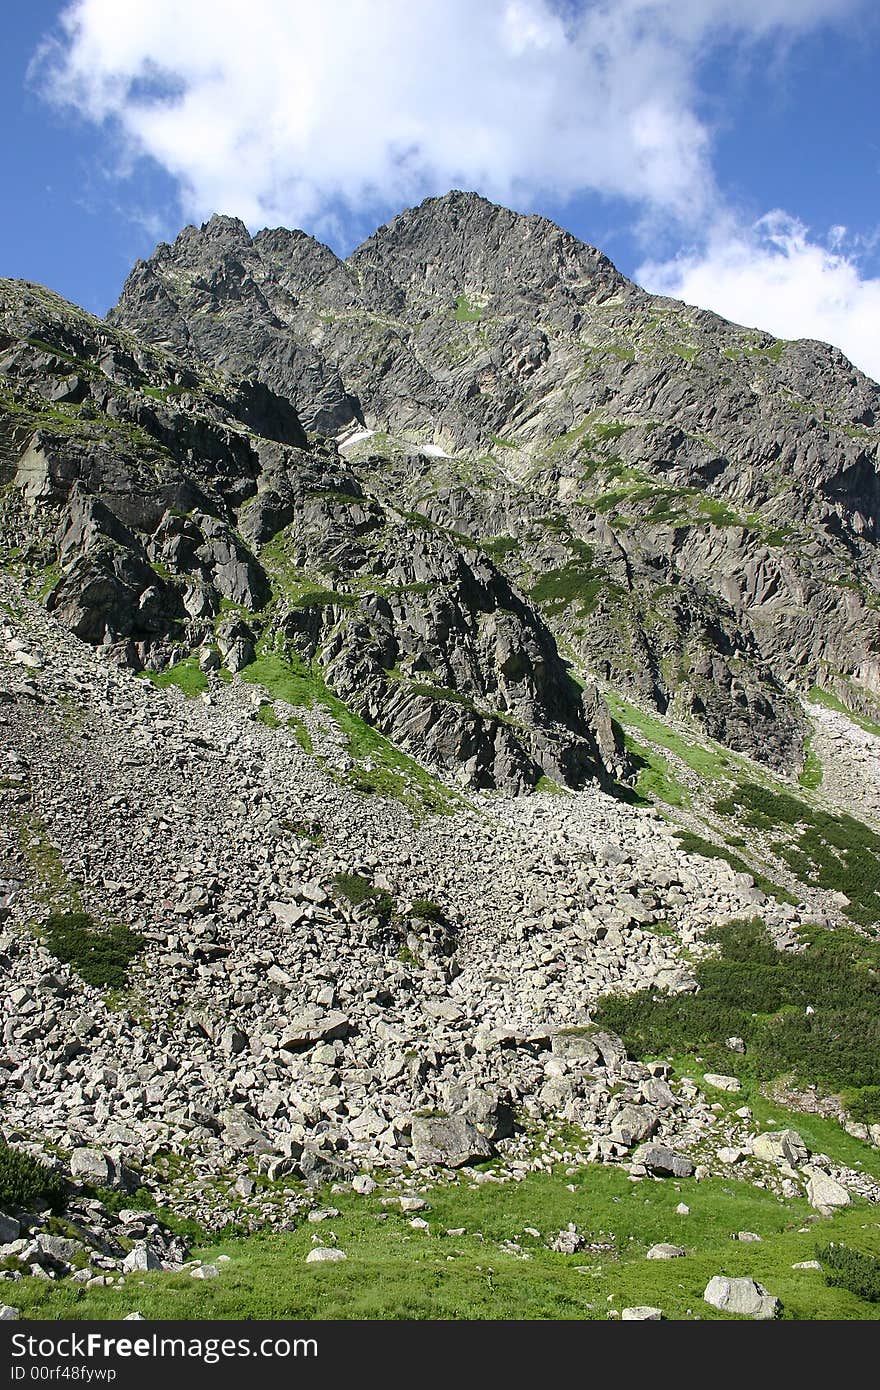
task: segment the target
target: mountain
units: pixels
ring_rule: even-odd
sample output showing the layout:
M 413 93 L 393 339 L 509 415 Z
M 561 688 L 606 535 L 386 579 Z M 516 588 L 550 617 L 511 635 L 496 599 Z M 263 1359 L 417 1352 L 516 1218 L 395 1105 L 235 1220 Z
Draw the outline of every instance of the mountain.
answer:
M 826 344 L 782 341 L 639 289 L 601 254 L 539 216 L 521 216 L 463 192 L 403 212 L 344 261 L 302 232 L 260 231 L 218 215 L 136 265 L 106 322 L 29 282 L 0 280 L 0 973 L 4 980 L 0 1070 L 0 1256 L 14 1316 L 200 1316 L 187 1247 L 231 1230 L 232 1266 L 206 1261 L 218 1316 L 314 1315 L 604 1317 L 609 1299 L 656 1298 L 667 1316 L 692 1317 L 709 1268 L 729 1268 L 731 1228 L 748 1223 L 736 1265 L 770 1282 L 738 1294 L 764 1317 L 779 1281 L 789 1317 L 856 1316 L 872 1269 L 866 1204 L 880 1203 L 880 570 L 880 389 Z M 834 1288 L 818 1285 L 807 1206 L 833 1229 Z M 275 1233 L 255 1261 L 246 1234 L 265 1226 Z M 642 1267 L 686 1247 L 701 1258 Z
M 622 277 L 606 258 L 540 217 L 515 215 L 472 195 L 453 193 L 400 215 L 342 262 L 302 233 L 265 232 L 251 238 L 241 223 L 218 217 L 135 267 L 110 320 L 195 362 L 232 364 L 294 401 L 307 429 L 331 417 L 348 464 L 379 499 L 392 499 L 481 547 L 534 603 L 576 668 L 657 708 L 693 720 L 709 735 L 782 768 L 798 768 L 805 730 L 793 693 L 818 684 L 851 708 L 870 714 L 880 690 L 877 605 L 879 390 L 835 350 L 814 342 L 787 343 L 642 291 Z

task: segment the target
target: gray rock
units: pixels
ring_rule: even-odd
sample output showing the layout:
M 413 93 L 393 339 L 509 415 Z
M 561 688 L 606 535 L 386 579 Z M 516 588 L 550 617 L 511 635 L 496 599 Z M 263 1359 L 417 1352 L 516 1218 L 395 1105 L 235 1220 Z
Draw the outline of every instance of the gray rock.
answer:
M 807 1159 L 809 1152 L 801 1136 L 795 1130 L 785 1129 L 780 1131 L 766 1132 L 755 1136 L 752 1140 L 751 1148 L 754 1156 L 768 1162 L 796 1166 Z
M 18 1239 L 21 1231 L 20 1224 L 15 1218 L 0 1213 L 0 1244 L 6 1244 Z
M 652 1108 L 646 1105 L 625 1105 L 612 1120 L 611 1133 L 613 1138 L 627 1147 L 640 1143 L 654 1133 L 658 1123 L 658 1116 Z
M 162 1260 L 149 1244 L 140 1244 L 133 1247 L 125 1257 L 122 1266 L 124 1272 L 129 1273 L 140 1271 L 158 1270 L 162 1268 Z
M 829 1214 L 837 1209 L 850 1205 L 852 1199 L 848 1190 L 835 1179 L 820 1169 L 805 1164 L 800 1171 L 805 1180 L 807 1199 L 812 1207 L 824 1213 Z
M 649 1172 L 659 1176 L 688 1177 L 692 1175 L 695 1167 L 689 1158 L 663 1145 L 647 1143 L 640 1146 L 632 1155 L 632 1161 L 637 1164 L 642 1164 Z
M 443 1117 L 414 1117 L 412 1123 L 412 1135 L 411 1144 L 418 1166 L 434 1165 L 452 1168 L 459 1168 L 492 1156 L 494 1150 L 489 1140 L 468 1120 L 459 1116 Z
M 73 1150 L 70 1159 L 70 1169 L 73 1180 L 97 1187 L 107 1187 L 111 1185 L 113 1168 L 106 1155 L 96 1149 L 82 1147 Z
M 680 1246 L 668 1243 L 658 1243 L 649 1248 L 646 1258 L 652 1260 L 667 1260 L 686 1256 L 686 1250 Z
M 759 1320 L 775 1319 L 780 1315 L 782 1308 L 780 1300 L 751 1278 L 729 1278 L 725 1276 L 714 1276 L 709 1282 L 704 1292 L 703 1299 L 717 1309 L 734 1314 Z
M 637 1305 L 639 1306 L 624 1307 L 621 1311 L 621 1320 L 662 1320 L 663 1314 L 660 1308 L 647 1305 Z
M 735 1077 L 727 1075 L 711 1073 L 705 1073 L 703 1079 L 706 1084 L 716 1089 L 734 1093 L 739 1092 L 742 1088 L 742 1083 Z
M 316 1247 L 310 1251 L 306 1258 L 306 1263 L 331 1262 L 337 1262 L 345 1260 L 347 1257 L 345 1252 L 335 1247 Z
M 19 1320 L 21 1316 L 20 1310 L 16 1307 L 10 1305 L 0 1304 L 0 1321 L 4 1321 Z

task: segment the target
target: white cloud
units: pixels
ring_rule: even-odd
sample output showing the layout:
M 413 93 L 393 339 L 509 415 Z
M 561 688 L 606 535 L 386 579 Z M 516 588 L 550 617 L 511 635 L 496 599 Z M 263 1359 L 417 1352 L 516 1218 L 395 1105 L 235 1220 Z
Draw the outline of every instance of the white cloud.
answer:
M 711 309 L 741 324 L 757 326 L 784 338 L 807 337 L 835 343 L 859 368 L 880 381 L 880 279 L 863 275 L 859 263 L 860 247 L 841 226 L 832 226 L 823 245 L 800 221 L 777 209 L 745 229 L 726 222 L 716 227 L 703 248 L 662 263 L 645 263 L 635 276 L 647 289 Z
M 681 220 L 708 217 L 717 200 L 710 162 L 710 135 L 696 112 L 695 80 L 700 59 L 716 39 L 786 38 L 858 10 L 864 0 L 386 0 L 112 0 L 72 0 L 62 15 L 62 35 L 42 53 L 37 78 L 49 98 L 117 131 L 130 151 L 151 156 L 178 181 L 186 215 L 203 216 L 217 210 L 240 214 L 252 227 L 278 221 L 319 230 L 339 215 L 396 207 L 451 186 L 473 187 L 498 200 L 531 207 L 542 195 L 563 199 L 587 190 L 621 196 Z

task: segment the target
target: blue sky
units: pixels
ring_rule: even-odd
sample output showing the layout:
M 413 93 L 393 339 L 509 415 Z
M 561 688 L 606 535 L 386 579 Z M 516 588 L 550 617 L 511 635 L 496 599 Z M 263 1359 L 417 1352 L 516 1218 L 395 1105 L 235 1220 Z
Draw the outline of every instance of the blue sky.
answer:
M 880 133 L 875 92 L 880 61 L 880 18 L 873 0 L 478 0 L 329 0 L 322 5 L 291 0 L 35 0 L 6 8 L 0 86 L 6 165 L 6 213 L 0 224 L 0 273 L 44 282 L 98 314 L 114 303 L 132 261 L 213 211 L 235 212 L 251 225 L 301 225 L 343 253 L 399 209 L 450 187 L 473 187 L 510 206 L 544 213 L 603 250 L 639 282 L 788 337 L 813 336 L 833 341 L 870 374 L 880 376 Z

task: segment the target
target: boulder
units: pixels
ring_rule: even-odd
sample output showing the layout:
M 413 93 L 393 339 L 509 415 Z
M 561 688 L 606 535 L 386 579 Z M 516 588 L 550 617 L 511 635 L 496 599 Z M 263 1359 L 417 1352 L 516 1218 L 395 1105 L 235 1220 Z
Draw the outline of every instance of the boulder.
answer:
M 655 1111 L 650 1106 L 626 1104 L 611 1122 L 611 1135 L 614 1140 L 628 1147 L 640 1143 L 650 1137 L 657 1127 L 658 1119 Z
M 748 1277 L 734 1278 L 719 1275 L 712 1278 L 705 1289 L 703 1297 L 706 1302 L 717 1309 L 733 1314 L 758 1320 L 770 1320 L 779 1316 L 782 1306 L 780 1300 L 769 1292 L 760 1284 Z
M 662 1309 L 647 1305 L 640 1305 L 638 1306 L 626 1307 L 621 1310 L 621 1320 L 662 1320 Z
M 800 1134 L 790 1128 L 779 1131 L 768 1132 L 754 1136 L 752 1143 L 752 1154 L 756 1157 L 772 1163 L 796 1166 L 808 1158 L 809 1152 Z
M 836 1209 L 847 1206 L 851 1203 L 850 1193 L 835 1179 L 820 1169 L 805 1164 L 802 1172 L 806 1180 L 806 1195 L 811 1206 L 824 1214 L 830 1214 Z
M 687 1254 L 684 1248 L 670 1243 L 659 1243 L 654 1245 L 648 1250 L 646 1258 L 652 1260 L 668 1260 L 683 1257 Z
M 285 1028 L 280 1050 L 293 1052 L 307 1048 L 317 1043 L 347 1037 L 352 1028 L 349 1019 L 342 1011 L 335 1009 L 326 1010 L 316 1007 L 310 1007 L 302 1010 Z
M 413 1117 L 411 1145 L 417 1164 L 457 1168 L 491 1157 L 494 1151 L 491 1143 L 471 1122 L 462 1116 L 438 1117 Z
M 129 1273 L 143 1271 L 159 1270 L 163 1267 L 161 1259 L 148 1244 L 140 1244 L 134 1246 L 125 1257 L 122 1266 L 124 1272 Z
M 74 1180 L 95 1187 L 107 1187 L 111 1185 L 113 1166 L 107 1156 L 97 1149 L 81 1147 L 73 1150 L 70 1159 L 70 1167 L 71 1175 Z
M 649 1172 L 661 1176 L 688 1177 L 693 1174 L 694 1166 L 689 1158 L 665 1146 L 656 1144 L 643 1144 L 632 1154 L 632 1161 L 643 1165 Z
M 335 1262 L 344 1261 L 347 1257 L 345 1252 L 335 1247 L 316 1247 L 310 1251 L 306 1258 L 306 1263 L 331 1262 Z
M 706 1073 L 703 1078 L 705 1083 L 711 1087 L 724 1091 L 734 1093 L 739 1092 L 742 1088 L 742 1084 L 738 1078 L 724 1074 Z

